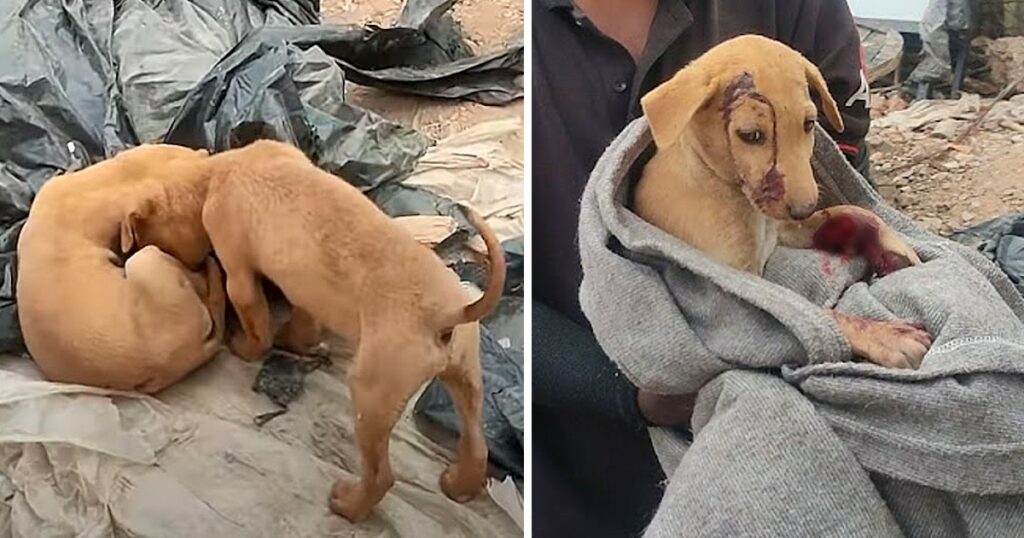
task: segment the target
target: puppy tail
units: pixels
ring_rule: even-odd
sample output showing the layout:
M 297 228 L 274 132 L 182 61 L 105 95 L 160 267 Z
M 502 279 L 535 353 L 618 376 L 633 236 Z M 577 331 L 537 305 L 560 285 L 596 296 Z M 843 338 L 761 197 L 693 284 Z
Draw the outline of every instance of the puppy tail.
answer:
M 504 252 L 496 236 L 481 216 L 474 210 L 466 206 L 461 206 L 464 215 L 467 219 L 477 230 L 486 245 L 490 271 L 487 286 L 483 296 L 476 301 L 463 308 L 460 319 L 454 325 L 477 321 L 485 316 L 496 307 L 503 293 L 506 276 L 506 262 Z

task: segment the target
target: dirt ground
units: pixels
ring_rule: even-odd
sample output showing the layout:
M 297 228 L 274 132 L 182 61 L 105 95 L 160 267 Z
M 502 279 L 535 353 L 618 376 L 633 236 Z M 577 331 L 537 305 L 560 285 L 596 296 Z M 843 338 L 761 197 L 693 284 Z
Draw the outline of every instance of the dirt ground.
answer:
M 892 204 L 932 230 L 944 234 L 977 224 L 1006 213 L 1024 211 L 1024 96 L 1018 96 L 998 104 L 968 137 L 959 139 L 993 101 L 969 96 L 960 101 L 937 101 L 914 104 L 908 109 L 893 96 L 877 96 L 873 103 L 876 116 L 868 140 L 872 153 L 872 171 L 880 193 Z
M 354 104 L 373 111 L 391 120 L 410 126 L 435 139 L 440 139 L 480 122 L 515 117 L 524 118 L 523 100 L 497 107 L 466 102 L 406 96 L 351 84 L 348 96 Z M 500 49 L 512 40 L 522 35 L 524 10 L 523 0 L 460 0 L 450 11 L 460 24 L 468 41 L 476 53 L 486 53 Z M 359 24 L 372 23 L 382 26 L 389 26 L 396 20 L 402 5 L 402 0 L 322 0 L 321 11 L 323 22 L 334 24 Z

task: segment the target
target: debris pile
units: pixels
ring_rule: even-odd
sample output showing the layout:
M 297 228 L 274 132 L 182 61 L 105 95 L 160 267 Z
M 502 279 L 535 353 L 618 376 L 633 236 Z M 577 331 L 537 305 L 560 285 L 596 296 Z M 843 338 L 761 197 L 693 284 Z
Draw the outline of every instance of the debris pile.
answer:
M 1003 86 L 1024 77 L 1024 37 L 1006 37 L 993 40 L 985 37 L 978 37 L 972 44 L 972 48 L 982 52 L 990 70 L 989 77 L 994 84 Z
M 1009 212 L 1024 210 L 1024 95 L 1016 95 L 1007 100 L 983 99 L 977 95 L 965 94 L 958 100 L 923 100 L 908 104 L 894 92 L 888 95 L 879 94 L 874 101 L 876 117 L 867 140 L 872 152 L 872 173 L 881 195 L 896 207 L 933 231 L 945 234 Z

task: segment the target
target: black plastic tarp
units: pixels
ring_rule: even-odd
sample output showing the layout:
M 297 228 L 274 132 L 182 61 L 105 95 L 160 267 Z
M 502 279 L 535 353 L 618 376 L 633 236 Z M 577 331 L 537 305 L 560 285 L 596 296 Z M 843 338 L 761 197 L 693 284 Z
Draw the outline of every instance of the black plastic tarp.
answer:
M 99 0 L 81 3 L 56 0 L 6 0 L 0 4 L 0 168 L 0 353 L 22 350 L 14 303 L 16 240 L 36 190 L 53 175 L 80 168 L 141 143 L 164 141 L 219 151 L 257 137 L 269 136 L 301 146 L 319 165 L 368 191 L 371 197 L 393 215 L 432 213 L 456 216 L 450 203 L 422 190 L 389 183 L 408 174 L 431 141 L 424 136 L 345 102 L 345 76 L 360 83 L 419 95 L 468 99 L 493 105 L 521 97 L 523 64 L 521 44 L 495 54 L 472 57 L 447 14 L 450 0 L 413 0 L 398 18 L 405 27 L 387 28 L 319 25 L 317 0 Z
M 1024 213 L 1015 213 L 1002 216 L 954 233 L 951 238 L 970 247 L 975 248 L 997 264 L 1015 285 L 1018 291 L 1024 296 Z

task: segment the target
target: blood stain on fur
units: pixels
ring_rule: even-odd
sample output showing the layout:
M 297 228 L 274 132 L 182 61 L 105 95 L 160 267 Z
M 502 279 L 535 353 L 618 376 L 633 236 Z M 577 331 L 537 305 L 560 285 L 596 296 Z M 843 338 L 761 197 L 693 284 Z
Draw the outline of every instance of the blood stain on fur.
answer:
M 769 203 L 781 200 L 785 192 L 785 186 L 784 177 L 774 165 L 765 175 L 762 180 L 761 187 L 757 201 L 760 203 Z
M 730 119 L 733 106 L 740 96 L 754 92 L 756 89 L 752 75 L 749 73 L 745 72 L 727 85 L 723 92 L 722 113 L 724 122 L 728 123 Z
M 874 222 L 859 215 L 842 214 L 828 219 L 814 234 L 812 243 L 815 248 L 828 252 L 845 255 L 863 255 L 869 262 L 875 274 L 883 276 L 912 265 L 906 257 L 885 249 L 881 243 L 879 226 Z

